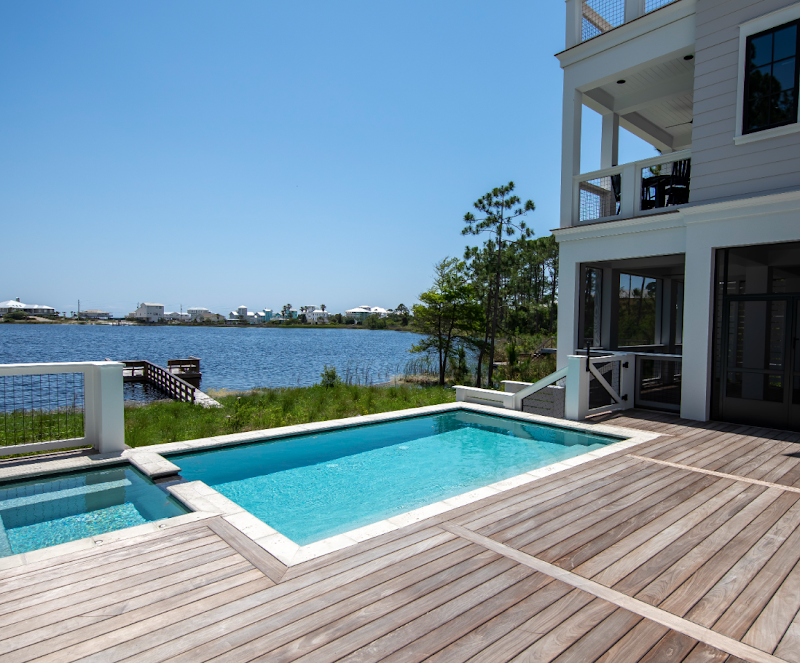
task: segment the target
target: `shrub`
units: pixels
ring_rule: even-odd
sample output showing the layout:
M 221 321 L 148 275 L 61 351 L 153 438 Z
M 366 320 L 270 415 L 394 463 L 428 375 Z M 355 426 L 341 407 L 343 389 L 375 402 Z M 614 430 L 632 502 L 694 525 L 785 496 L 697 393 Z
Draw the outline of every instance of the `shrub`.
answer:
M 324 365 L 323 371 L 320 375 L 321 378 L 320 385 L 326 388 L 331 388 L 336 386 L 341 383 L 341 381 L 334 366 Z

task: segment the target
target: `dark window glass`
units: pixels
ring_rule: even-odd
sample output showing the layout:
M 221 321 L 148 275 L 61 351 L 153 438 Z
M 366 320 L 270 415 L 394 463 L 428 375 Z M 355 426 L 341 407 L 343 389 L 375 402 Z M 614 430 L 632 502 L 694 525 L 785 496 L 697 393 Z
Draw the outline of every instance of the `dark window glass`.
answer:
M 584 293 L 584 333 L 583 346 L 601 347 L 601 322 L 602 300 L 602 270 L 594 268 L 588 268 L 585 270 Z
M 750 400 L 773 402 L 783 402 L 783 377 L 779 375 L 768 375 L 756 373 L 737 373 L 728 373 L 726 385 L 726 397 L 731 398 L 740 398 Z
M 656 336 L 656 307 L 658 287 L 658 280 L 651 278 L 628 274 L 620 274 L 620 287 L 618 297 L 618 346 L 622 347 L 654 345 Z
M 746 54 L 744 114 L 743 134 L 797 122 L 798 76 L 798 21 L 747 38 Z
M 749 295 L 762 294 L 800 294 L 800 242 L 791 242 L 734 248 L 726 251 L 728 258 L 727 271 L 726 294 L 730 295 L 745 294 Z

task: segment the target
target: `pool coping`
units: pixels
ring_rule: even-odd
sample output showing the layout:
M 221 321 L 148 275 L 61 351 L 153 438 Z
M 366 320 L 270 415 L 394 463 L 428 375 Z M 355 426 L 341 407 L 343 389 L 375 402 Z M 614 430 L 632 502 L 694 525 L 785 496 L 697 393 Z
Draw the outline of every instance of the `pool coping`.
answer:
M 417 509 L 303 546 L 297 544 L 202 481 L 180 482 L 165 489 L 189 509 L 191 513 L 11 556 L 0 558 L 0 570 L 84 550 L 113 541 L 117 541 L 210 517 L 221 517 L 286 566 L 293 566 L 354 545 L 389 532 L 548 476 L 661 437 L 664 433 L 654 433 L 603 424 L 571 421 L 470 403 L 457 402 L 319 422 L 128 449 L 120 453 L 74 457 L 0 468 L 0 482 L 29 479 L 56 473 L 100 469 L 106 466 L 128 462 L 152 480 L 177 474 L 180 468 L 164 456 L 242 444 L 274 440 L 306 434 L 461 410 L 502 417 L 560 428 L 616 437 L 621 439 L 602 448 L 479 488 Z

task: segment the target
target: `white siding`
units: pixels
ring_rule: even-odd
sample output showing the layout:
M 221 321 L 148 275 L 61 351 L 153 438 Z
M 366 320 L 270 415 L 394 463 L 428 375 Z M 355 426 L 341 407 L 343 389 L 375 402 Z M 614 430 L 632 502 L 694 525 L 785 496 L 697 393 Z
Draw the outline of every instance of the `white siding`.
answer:
M 696 58 L 692 152 L 692 202 L 702 202 L 745 194 L 764 193 L 800 186 L 800 133 L 739 145 L 734 145 L 738 68 L 744 64 L 738 62 L 739 24 L 797 3 L 794 0 L 698 0 L 696 20 Z

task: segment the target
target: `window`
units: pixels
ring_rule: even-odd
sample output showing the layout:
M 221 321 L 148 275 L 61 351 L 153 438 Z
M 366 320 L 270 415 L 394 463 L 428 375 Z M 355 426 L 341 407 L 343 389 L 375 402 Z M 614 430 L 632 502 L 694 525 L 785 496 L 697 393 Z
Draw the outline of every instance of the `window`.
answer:
M 622 273 L 620 277 L 620 287 L 618 297 L 618 347 L 649 346 L 656 344 L 656 324 L 657 318 L 656 309 L 659 285 L 658 280 L 646 277 Z
M 746 41 L 745 84 L 742 133 L 747 134 L 797 122 L 798 102 L 798 48 L 799 22 L 795 21 L 748 37 Z

